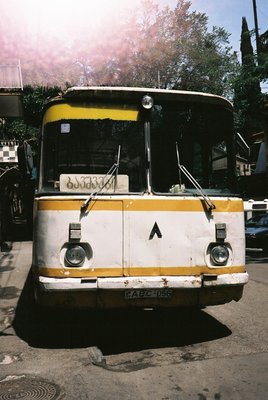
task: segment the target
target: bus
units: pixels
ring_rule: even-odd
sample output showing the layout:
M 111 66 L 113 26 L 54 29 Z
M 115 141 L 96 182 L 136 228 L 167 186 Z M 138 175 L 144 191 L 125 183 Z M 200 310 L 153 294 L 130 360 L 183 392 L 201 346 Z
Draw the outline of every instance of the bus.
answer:
M 237 193 L 236 167 L 233 122 L 233 110 L 230 102 L 219 96 L 195 92 L 127 87 L 73 87 L 45 103 L 43 115 L 36 189 L 34 201 L 32 270 L 34 278 L 35 297 L 38 304 L 53 307 L 125 308 L 190 307 L 200 308 L 240 300 L 248 277 L 245 267 L 245 235 L 243 202 Z

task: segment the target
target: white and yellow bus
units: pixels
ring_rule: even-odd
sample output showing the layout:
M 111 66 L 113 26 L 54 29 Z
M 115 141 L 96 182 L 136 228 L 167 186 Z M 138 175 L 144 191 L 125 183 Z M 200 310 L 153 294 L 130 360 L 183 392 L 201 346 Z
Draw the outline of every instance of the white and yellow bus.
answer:
M 137 88 L 95 87 L 69 88 L 64 94 L 47 102 L 44 111 L 40 147 L 40 159 L 37 190 L 34 201 L 33 264 L 36 301 L 47 306 L 107 308 L 135 307 L 202 307 L 240 300 L 248 275 L 245 268 L 245 245 L 243 200 L 236 194 L 235 157 L 232 106 L 228 101 L 218 96 L 192 92 Z

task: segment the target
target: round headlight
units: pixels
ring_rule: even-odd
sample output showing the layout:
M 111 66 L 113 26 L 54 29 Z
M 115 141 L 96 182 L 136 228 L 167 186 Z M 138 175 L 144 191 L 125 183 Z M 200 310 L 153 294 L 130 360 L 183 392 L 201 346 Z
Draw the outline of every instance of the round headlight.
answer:
M 142 103 L 141 101 L 143 108 L 144 108 L 148 110 L 150 110 L 153 106 L 154 102 L 152 97 L 148 95 L 145 95 L 142 99 Z
M 67 248 L 65 255 L 65 259 L 69 265 L 70 264 L 72 266 L 78 266 L 82 265 L 85 259 L 86 255 L 85 251 L 83 247 L 79 245 L 74 245 Z
M 217 245 L 211 249 L 211 259 L 214 264 L 219 265 L 224 265 L 227 263 L 229 256 L 229 252 L 227 247 L 222 245 Z

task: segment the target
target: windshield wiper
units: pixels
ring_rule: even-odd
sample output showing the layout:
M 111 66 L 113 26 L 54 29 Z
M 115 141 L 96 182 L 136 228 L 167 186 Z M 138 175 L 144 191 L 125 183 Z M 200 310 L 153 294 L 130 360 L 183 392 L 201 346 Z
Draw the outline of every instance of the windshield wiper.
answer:
M 201 186 L 186 168 L 187 167 L 183 166 L 180 162 L 180 160 L 178 144 L 176 141 L 176 149 L 177 159 L 179 171 L 180 187 L 181 185 L 181 171 L 193 185 L 200 194 L 201 195 L 209 210 L 210 211 L 216 208 L 215 204 L 211 201 L 211 200 L 204 192 Z
M 95 192 L 92 192 L 84 202 L 81 207 L 81 210 L 82 212 L 86 210 L 91 200 L 102 191 L 107 184 L 108 184 L 115 174 L 114 191 L 116 190 L 117 184 L 117 180 L 119 165 L 120 161 L 121 145 L 119 145 L 118 148 L 117 156 L 117 160 L 108 171 L 104 177 L 103 180 L 104 183 L 103 184 L 99 190 Z M 106 181 L 106 177 L 109 176 L 109 177 Z

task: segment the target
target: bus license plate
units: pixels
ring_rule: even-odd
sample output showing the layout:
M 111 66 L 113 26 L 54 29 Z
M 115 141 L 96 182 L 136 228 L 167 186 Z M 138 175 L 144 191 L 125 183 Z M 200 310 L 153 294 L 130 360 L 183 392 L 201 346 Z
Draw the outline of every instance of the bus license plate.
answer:
M 125 291 L 125 299 L 129 300 L 133 299 L 150 298 L 171 298 L 172 294 L 172 289 L 131 289 Z

